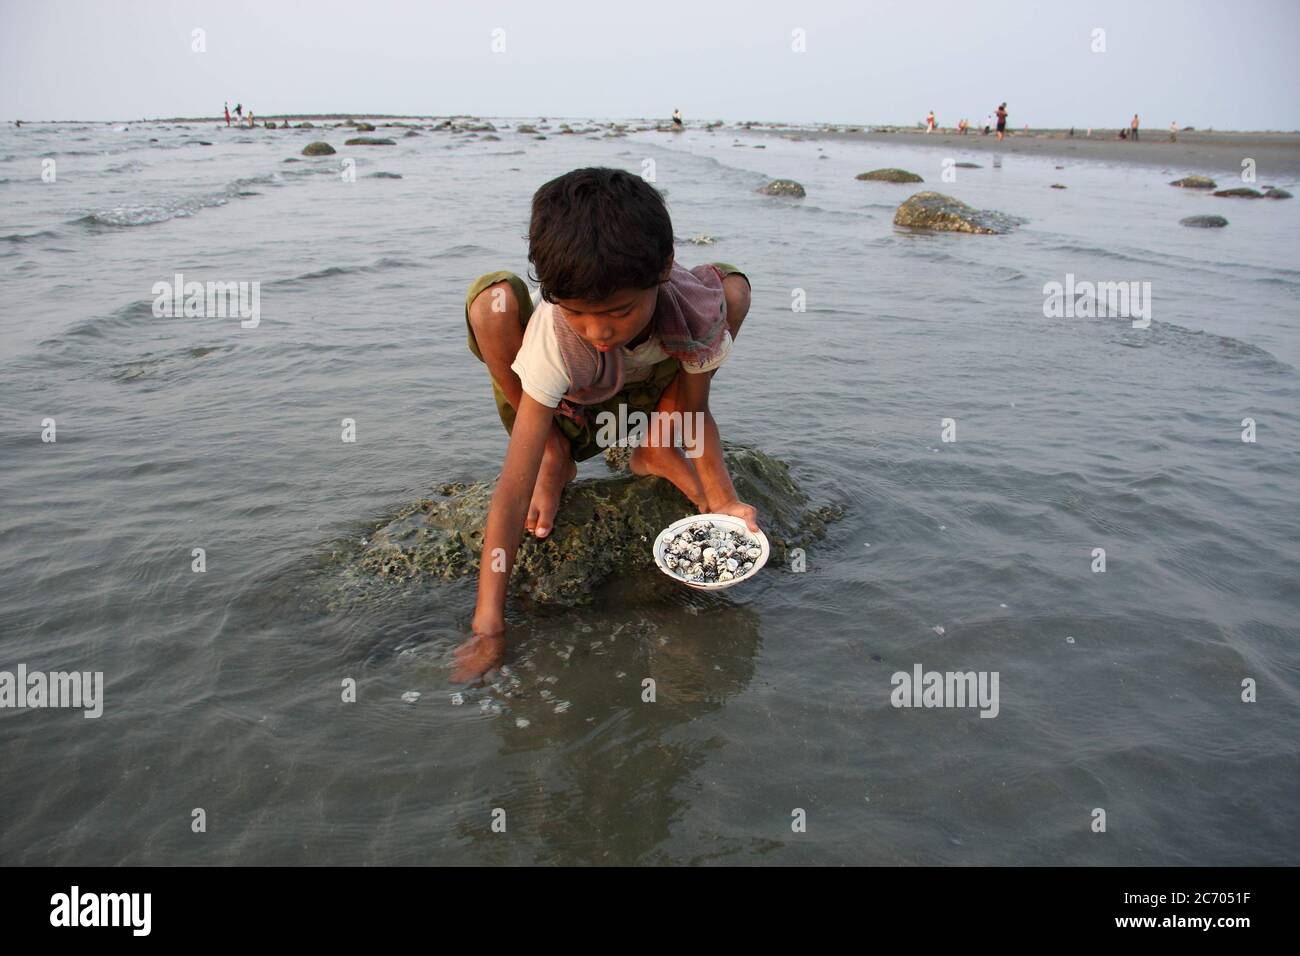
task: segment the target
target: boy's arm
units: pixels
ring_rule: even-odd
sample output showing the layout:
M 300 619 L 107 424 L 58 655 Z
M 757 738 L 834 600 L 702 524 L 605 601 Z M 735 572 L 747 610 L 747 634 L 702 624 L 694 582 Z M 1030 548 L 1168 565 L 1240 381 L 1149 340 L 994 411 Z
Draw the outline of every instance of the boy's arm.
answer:
M 758 531 L 756 508 L 739 501 L 723 457 L 720 432 L 708 406 L 708 397 L 712 372 L 690 373 L 683 370 L 678 373 L 678 404 L 683 415 L 702 413 L 704 429 L 694 429 L 694 442 L 686 447 L 687 454 L 695 464 L 711 513 L 732 515 L 744 519 L 751 531 Z
M 520 399 L 505 459 L 490 506 L 485 526 L 476 610 L 472 624 L 473 636 L 457 652 L 459 668 L 456 680 L 471 680 L 495 666 L 504 648 L 504 610 L 510 573 L 522 538 L 524 522 L 552 424 L 553 410 L 523 392 Z

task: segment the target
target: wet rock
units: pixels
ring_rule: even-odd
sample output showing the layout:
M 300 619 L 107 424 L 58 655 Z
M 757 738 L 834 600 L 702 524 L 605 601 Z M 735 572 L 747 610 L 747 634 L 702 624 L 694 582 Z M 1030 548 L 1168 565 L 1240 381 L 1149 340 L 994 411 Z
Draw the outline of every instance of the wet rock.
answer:
M 1278 199 L 1286 199 L 1293 198 L 1292 194 L 1286 190 L 1274 187 L 1267 187 L 1263 194 L 1263 198 Z
M 363 146 L 396 145 L 394 140 L 387 138 L 365 137 L 355 137 L 345 141 L 344 145 L 351 146 Z
M 1063 190 L 1067 188 L 1065 185 L 1056 183 L 1051 185 L 1049 188 L 1055 189 L 1059 189 Z
M 1204 176 L 1194 175 L 1170 182 L 1170 185 L 1183 188 L 1204 189 L 1214 189 L 1218 186 L 1214 180 Z
M 1216 191 L 1213 195 L 1217 197 L 1234 198 L 1247 198 L 1251 199 L 1264 198 L 1265 194 L 1255 189 L 1246 187 L 1239 187 L 1230 189 Z
M 1205 215 L 1188 217 L 1180 220 L 1180 224 L 1186 226 L 1196 228 L 1221 228 L 1228 225 L 1228 220 L 1221 216 L 1213 215 Z
M 298 124 L 296 128 L 303 129 L 311 129 L 315 128 L 314 124 L 308 121 L 305 121 Z
M 983 168 L 980 164 L 969 162 L 958 162 L 954 164 L 956 168 Z
M 359 132 L 371 132 L 375 131 L 376 127 L 369 123 L 362 122 L 353 124 L 355 129 Z
M 418 137 L 422 135 L 418 130 L 410 129 L 404 134 L 404 138 Z
M 495 142 L 500 141 L 500 137 L 492 134 L 489 134 L 482 137 L 481 142 Z
M 806 193 L 802 185 L 792 180 L 784 179 L 776 179 L 759 188 L 756 192 L 769 196 L 781 196 L 799 198 L 805 197 Z
M 399 174 L 383 171 L 378 171 L 368 174 L 367 178 L 394 179 L 402 179 L 403 177 Z
M 566 488 L 552 533 L 541 541 L 525 533 L 511 581 L 517 590 L 538 602 L 571 606 L 590 602 L 593 589 L 615 574 L 633 573 L 659 576 L 651 554 L 655 537 L 672 522 L 696 512 L 691 503 L 665 480 L 622 472 L 607 477 L 577 481 Z M 482 548 L 482 533 L 494 488 L 490 483 L 444 484 L 433 497 L 416 502 L 362 535 L 359 548 L 341 558 L 361 572 L 395 581 L 423 579 L 454 579 L 477 574 Z M 760 524 L 769 539 L 772 557 L 768 568 L 784 565 L 790 548 L 803 547 L 825 535 L 826 525 L 844 513 L 840 506 L 810 507 L 809 499 L 790 476 L 788 466 L 756 449 L 724 442 L 724 455 L 740 498 L 758 508 Z
M 527 124 L 521 124 L 515 128 L 517 133 L 536 134 L 537 130 L 533 125 Z
M 855 178 L 859 180 L 870 181 L 879 181 L 895 183 L 915 183 L 924 181 L 922 177 L 914 173 L 905 170 L 894 168 L 884 168 L 858 174 Z
M 977 234 L 1002 234 L 1010 231 L 1023 220 L 993 211 L 976 209 L 956 199 L 939 193 L 927 191 L 915 194 L 901 204 L 895 214 L 894 224 L 898 226 L 938 231 L 952 231 Z
M 309 143 L 309 144 L 302 149 L 302 155 L 309 156 L 330 155 L 336 152 L 334 148 L 326 142 L 320 141 Z

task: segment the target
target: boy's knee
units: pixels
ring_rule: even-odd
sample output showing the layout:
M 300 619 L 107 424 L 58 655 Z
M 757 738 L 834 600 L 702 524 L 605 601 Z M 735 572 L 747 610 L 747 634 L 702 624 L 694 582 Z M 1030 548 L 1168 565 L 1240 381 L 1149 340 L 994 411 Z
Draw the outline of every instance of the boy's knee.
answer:
M 748 313 L 751 301 L 751 292 L 749 283 L 743 275 L 733 274 L 723 280 L 724 294 L 727 306 L 728 323 L 734 336 L 740 324 Z
M 503 323 L 511 323 L 515 326 L 519 325 L 520 308 L 514 291 L 507 280 L 502 280 L 487 287 L 474 298 L 469 307 L 469 320 L 477 338 L 483 334 L 491 335 L 494 330 L 501 328 Z

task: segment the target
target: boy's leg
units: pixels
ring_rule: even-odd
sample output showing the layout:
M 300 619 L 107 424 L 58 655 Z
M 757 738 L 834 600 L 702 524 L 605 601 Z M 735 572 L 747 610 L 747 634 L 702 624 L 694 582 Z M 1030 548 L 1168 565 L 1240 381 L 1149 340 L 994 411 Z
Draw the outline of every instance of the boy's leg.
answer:
M 493 381 L 496 404 L 504 426 L 511 432 L 522 389 L 518 376 L 510 368 L 522 343 L 524 328 L 532 312 L 532 303 L 522 279 L 512 273 L 498 272 L 482 276 L 472 284 L 467 295 L 466 310 L 469 349 L 487 366 Z M 564 485 L 576 476 L 576 466 L 571 456 L 568 440 L 553 423 L 525 522 L 526 529 L 543 538 L 551 531 Z

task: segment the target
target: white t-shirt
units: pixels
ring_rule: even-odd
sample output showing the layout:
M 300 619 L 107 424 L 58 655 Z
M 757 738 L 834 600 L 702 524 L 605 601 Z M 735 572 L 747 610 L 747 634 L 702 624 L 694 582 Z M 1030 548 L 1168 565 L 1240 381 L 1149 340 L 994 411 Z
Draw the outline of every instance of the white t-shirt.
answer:
M 534 292 L 535 309 L 526 326 L 523 341 L 511 368 L 519 377 L 523 391 L 545 407 L 557 408 L 571 384 L 559 347 L 553 323 L 557 320 L 552 303 L 540 301 L 539 292 Z M 653 333 L 634 349 L 620 347 L 624 368 L 624 385 L 634 384 L 650 377 L 653 366 L 670 357 L 663 349 L 658 335 Z M 696 374 L 710 371 L 720 366 L 730 354 L 732 343 L 729 330 L 724 330 L 724 341 L 719 353 L 712 361 L 700 363 L 681 363 L 686 372 Z

